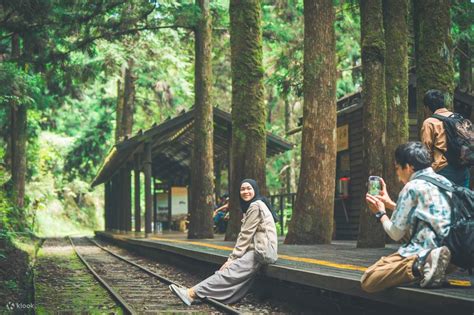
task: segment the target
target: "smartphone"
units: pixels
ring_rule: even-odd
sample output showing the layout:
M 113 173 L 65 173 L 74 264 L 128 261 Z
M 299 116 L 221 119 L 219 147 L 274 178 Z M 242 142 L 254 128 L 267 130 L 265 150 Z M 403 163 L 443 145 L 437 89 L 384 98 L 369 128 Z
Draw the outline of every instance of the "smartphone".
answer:
M 378 176 L 369 176 L 368 181 L 368 193 L 371 195 L 375 196 L 380 194 L 381 188 L 381 178 Z

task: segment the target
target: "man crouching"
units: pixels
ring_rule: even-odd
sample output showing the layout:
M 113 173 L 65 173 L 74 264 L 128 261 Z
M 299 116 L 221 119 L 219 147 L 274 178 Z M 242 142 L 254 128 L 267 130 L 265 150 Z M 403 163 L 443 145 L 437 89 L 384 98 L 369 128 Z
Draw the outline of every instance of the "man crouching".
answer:
M 423 175 L 431 177 L 451 187 L 451 182 L 444 177 L 435 173 L 431 167 L 431 156 L 421 142 L 409 142 L 399 146 L 395 152 L 395 167 L 398 178 L 405 185 L 399 195 L 397 202 L 393 202 L 387 192 L 385 182 L 381 179 L 381 190 L 379 194 L 374 196 L 367 194 L 366 201 L 370 210 L 383 225 L 384 230 L 395 242 L 404 239 L 403 244 L 396 253 L 383 257 L 367 269 L 361 279 L 362 289 L 368 292 L 377 292 L 387 288 L 419 281 L 421 287 L 440 287 L 445 280 L 445 272 L 450 260 L 451 255 L 449 250 L 446 246 L 442 246 L 436 236 L 444 237 L 448 234 L 451 214 L 449 201 L 437 187 L 419 177 Z M 390 209 L 394 212 L 389 219 L 384 209 Z

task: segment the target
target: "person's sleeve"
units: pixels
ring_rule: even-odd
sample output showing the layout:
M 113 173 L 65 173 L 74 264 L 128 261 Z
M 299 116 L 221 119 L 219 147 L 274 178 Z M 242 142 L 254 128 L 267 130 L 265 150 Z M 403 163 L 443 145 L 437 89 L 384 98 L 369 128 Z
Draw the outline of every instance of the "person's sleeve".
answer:
M 232 252 L 229 257 L 232 260 L 236 259 L 243 256 L 247 250 L 251 243 L 254 235 L 260 222 L 260 210 L 258 204 L 252 204 L 247 211 L 246 215 L 246 219 L 241 227 L 241 230 L 238 236 L 236 244 Z
M 402 190 L 397 201 L 395 209 L 390 219 L 394 227 L 396 228 L 404 234 L 410 229 L 411 225 L 411 218 L 413 215 L 416 208 L 417 202 L 417 193 L 415 189 L 411 188 L 411 184 L 407 184 Z
M 405 234 L 405 232 L 399 229 L 393 224 L 391 220 L 385 220 L 383 223 L 383 227 L 385 231 L 389 236 L 389 237 L 395 241 L 398 241 L 402 239 Z
M 433 155 L 434 128 L 432 124 L 426 121 L 425 121 L 422 126 L 421 131 L 421 142 L 426 146 L 432 157 Z

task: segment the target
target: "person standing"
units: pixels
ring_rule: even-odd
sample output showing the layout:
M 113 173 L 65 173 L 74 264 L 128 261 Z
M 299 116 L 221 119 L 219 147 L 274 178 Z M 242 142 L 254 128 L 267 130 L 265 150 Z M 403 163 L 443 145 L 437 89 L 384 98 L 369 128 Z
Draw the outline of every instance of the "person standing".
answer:
M 255 253 L 254 247 L 256 232 L 260 229 L 266 230 L 271 245 L 276 251 L 277 247 L 277 236 L 275 222 L 277 218 L 276 214 L 272 209 L 267 199 L 260 195 L 259 189 L 255 180 L 251 179 L 246 179 L 241 182 L 240 189 L 240 203 L 241 209 L 244 215 L 240 232 L 233 250 L 228 259 L 216 273 L 191 288 L 181 287 L 173 284 L 169 286 L 171 291 L 174 293 L 188 306 L 194 303 L 197 299 L 210 298 L 226 303 L 234 303 L 243 298 L 252 285 L 254 277 L 262 264 L 258 259 Z
M 453 113 L 446 108 L 444 93 L 438 90 L 430 90 L 425 93 L 423 101 L 425 105 L 433 115 L 424 121 L 421 130 L 421 140 L 429 151 L 433 159 L 432 167 L 435 172 L 445 177 L 457 185 L 465 187 L 469 187 L 469 183 L 470 175 L 468 167 L 456 164 L 454 160 L 448 161 L 448 139 L 442 117 L 452 117 Z M 443 116 L 439 118 L 433 117 L 437 115 Z

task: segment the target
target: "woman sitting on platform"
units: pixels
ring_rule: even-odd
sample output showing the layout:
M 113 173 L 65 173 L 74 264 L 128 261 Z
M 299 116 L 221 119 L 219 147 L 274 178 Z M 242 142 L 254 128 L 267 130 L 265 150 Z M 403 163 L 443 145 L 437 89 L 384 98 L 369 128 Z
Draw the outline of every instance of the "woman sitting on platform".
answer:
M 261 265 L 265 263 L 274 263 L 277 258 L 277 236 L 275 224 L 277 217 L 266 198 L 260 195 L 258 186 L 255 180 L 246 179 L 241 182 L 240 189 L 240 206 L 244 215 L 240 232 L 234 248 L 227 261 L 213 275 L 191 288 L 185 288 L 170 284 L 170 289 L 187 305 L 191 305 L 196 299 L 211 298 L 226 303 L 234 303 L 241 299 L 251 287 L 255 275 Z

